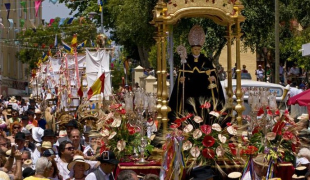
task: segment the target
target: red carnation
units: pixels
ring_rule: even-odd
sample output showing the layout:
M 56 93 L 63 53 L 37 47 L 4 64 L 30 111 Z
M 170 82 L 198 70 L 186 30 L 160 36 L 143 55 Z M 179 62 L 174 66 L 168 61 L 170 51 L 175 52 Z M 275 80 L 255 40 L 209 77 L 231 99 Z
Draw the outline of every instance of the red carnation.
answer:
M 202 144 L 206 147 L 212 147 L 214 145 L 215 141 L 215 139 L 211 136 L 205 136 L 202 142 Z
M 213 159 L 215 155 L 215 153 L 213 149 L 210 149 L 206 148 L 202 150 L 202 155 L 207 159 Z
M 128 129 L 129 134 L 132 135 L 136 133 L 135 128 L 131 126 L 129 126 Z
M 211 106 L 212 105 L 208 102 L 205 103 L 200 106 L 200 108 L 205 109 L 209 109 Z
M 208 125 L 201 125 L 200 130 L 201 128 L 201 130 L 204 134 L 209 135 L 210 134 L 212 130 L 212 126 Z
M 289 131 L 285 131 L 283 135 L 283 139 L 286 140 L 291 140 L 292 139 L 294 135 L 290 132 Z

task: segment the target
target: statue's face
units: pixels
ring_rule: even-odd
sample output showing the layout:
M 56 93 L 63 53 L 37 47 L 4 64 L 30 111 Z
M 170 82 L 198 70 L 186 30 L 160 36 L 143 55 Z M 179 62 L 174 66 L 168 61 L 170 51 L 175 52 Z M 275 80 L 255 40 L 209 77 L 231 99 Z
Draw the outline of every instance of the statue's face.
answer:
M 197 46 L 195 46 L 191 48 L 192 54 L 196 56 L 198 56 L 199 55 L 201 51 L 201 47 Z

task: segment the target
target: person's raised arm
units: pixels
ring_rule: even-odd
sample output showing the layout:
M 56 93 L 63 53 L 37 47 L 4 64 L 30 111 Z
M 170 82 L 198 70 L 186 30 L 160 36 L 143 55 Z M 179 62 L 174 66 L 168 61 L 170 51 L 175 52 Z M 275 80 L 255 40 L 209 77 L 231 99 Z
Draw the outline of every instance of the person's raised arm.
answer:
M 17 150 L 14 155 L 16 162 L 16 170 L 14 174 L 14 180 L 21 180 L 23 179 L 22 174 L 22 164 L 21 155 L 22 153 Z
M 14 145 L 12 145 L 11 150 L 11 155 L 10 155 L 8 160 L 4 166 L 3 169 L 4 172 L 8 172 L 11 171 L 14 161 L 14 154 L 16 149 Z

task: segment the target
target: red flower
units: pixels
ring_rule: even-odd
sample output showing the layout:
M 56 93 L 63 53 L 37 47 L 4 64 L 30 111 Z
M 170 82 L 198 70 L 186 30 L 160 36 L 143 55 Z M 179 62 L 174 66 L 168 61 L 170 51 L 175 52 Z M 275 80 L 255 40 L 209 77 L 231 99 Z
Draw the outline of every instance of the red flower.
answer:
M 120 114 L 125 115 L 126 114 L 126 110 L 125 109 L 121 109 L 120 112 Z
M 107 124 L 111 124 L 114 120 L 115 119 L 111 118 L 106 121 Z
M 275 113 L 275 115 L 279 116 L 280 115 L 280 111 L 278 110 L 276 110 Z
M 283 134 L 283 139 L 286 140 L 291 140 L 292 139 L 294 135 L 290 132 L 289 131 L 285 131 Z
M 291 146 L 292 151 L 295 152 L 296 152 L 296 145 L 292 143 Z
M 182 119 L 177 119 L 173 122 L 177 124 L 178 124 L 183 122 Z
M 211 136 L 205 136 L 202 142 L 202 144 L 206 147 L 212 147 L 214 145 L 215 141 L 215 139 Z
M 195 114 L 190 113 L 186 116 L 186 119 L 190 118 Z
M 203 133 L 207 135 L 209 135 L 210 134 L 212 130 L 212 126 L 208 125 L 202 125 L 200 128 Z
M 251 155 L 255 154 L 258 150 L 259 149 L 254 146 L 248 146 L 246 150 L 243 151 L 245 155 L 246 154 Z
M 225 124 L 228 126 L 228 127 L 232 125 L 232 124 L 228 122 L 228 123 Z
M 205 103 L 200 106 L 200 108 L 205 109 L 209 109 L 211 106 L 212 105 L 208 102 Z
M 235 155 L 237 155 L 237 152 L 235 144 L 231 143 L 228 144 L 232 154 Z
M 206 148 L 202 150 L 202 155 L 207 159 L 213 159 L 215 155 L 215 154 L 214 150 Z
M 282 130 L 284 128 L 285 124 L 283 121 L 278 121 L 275 125 L 272 131 L 278 135 L 281 135 L 282 133 L 281 129 Z
M 128 129 L 129 134 L 132 135 L 136 133 L 135 128 L 131 126 L 129 126 Z
M 181 125 L 182 124 L 178 122 L 178 123 L 170 125 L 170 128 L 174 129 L 180 127 Z
M 264 114 L 264 112 L 263 108 L 260 108 L 257 114 L 257 116 L 262 116 L 260 115 Z

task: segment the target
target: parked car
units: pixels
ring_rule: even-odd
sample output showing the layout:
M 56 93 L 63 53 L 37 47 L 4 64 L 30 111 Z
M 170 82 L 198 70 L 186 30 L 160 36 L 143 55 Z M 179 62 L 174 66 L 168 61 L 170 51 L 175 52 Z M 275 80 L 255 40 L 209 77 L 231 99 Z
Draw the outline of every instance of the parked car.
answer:
M 243 79 L 241 81 L 241 85 L 242 89 L 246 89 L 252 87 L 258 87 L 269 88 L 270 92 L 276 92 L 276 99 L 278 103 L 278 104 L 282 101 L 282 97 L 284 92 L 285 87 L 282 86 L 282 85 L 271 83 L 269 83 L 258 81 Z M 249 114 L 251 110 L 251 108 L 247 101 L 248 99 L 248 93 L 246 90 L 245 93 L 243 95 L 245 110 L 244 109 L 243 114 Z M 223 80 L 225 81 L 221 81 L 222 86 L 225 98 L 226 99 L 227 97 L 225 88 L 223 88 L 227 86 L 227 80 Z M 234 79 L 232 81 L 233 91 L 235 94 L 236 86 L 236 79 Z M 234 94 L 233 99 L 236 100 L 236 96 Z M 286 101 L 285 99 L 284 101 Z

